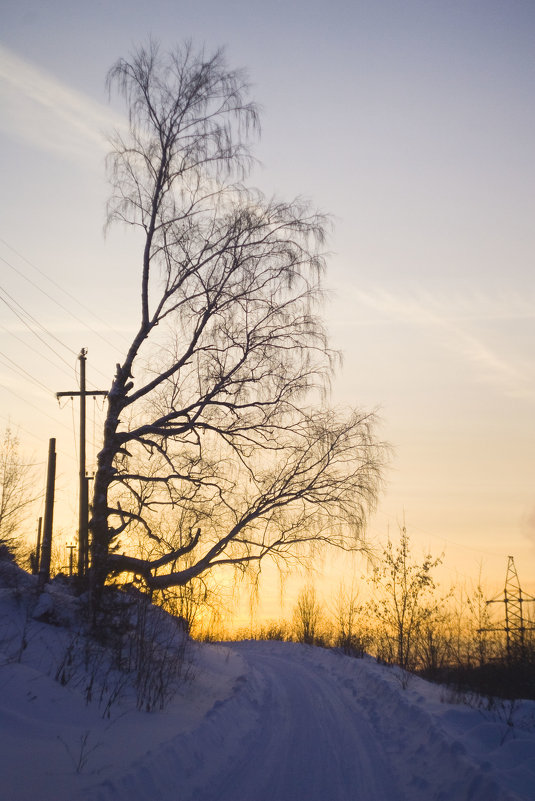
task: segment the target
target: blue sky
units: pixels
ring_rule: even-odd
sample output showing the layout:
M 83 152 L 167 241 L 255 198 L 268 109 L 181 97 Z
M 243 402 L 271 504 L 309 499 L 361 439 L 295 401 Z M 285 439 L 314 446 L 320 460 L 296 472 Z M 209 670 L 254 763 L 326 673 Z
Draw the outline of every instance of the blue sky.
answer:
M 225 45 L 230 65 L 248 68 L 254 97 L 264 108 L 253 181 L 269 194 L 306 197 L 333 217 L 326 314 L 334 345 L 344 351 L 344 365 L 333 387 L 333 403 L 378 407 L 383 421 L 381 433 L 395 448 L 385 495 L 369 531 L 377 539 L 394 534 L 403 515 L 417 547 L 444 550 L 451 570 L 473 577 L 481 561 L 493 581 L 502 582 L 509 552 L 518 559 L 521 581 L 535 590 L 535 363 L 535 232 L 535 5 L 530 1 L 396 2 L 175 2 L 33 2 L 4 0 L 0 36 L 0 166 L 2 177 L 0 240 L 2 287 L 68 346 L 62 363 L 25 330 L 4 304 L 0 312 L 4 361 L 0 363 L 0 423 L 18 424 L 33 453 L 45 456 L 48 437 L 57 435 L 63 455 L 63 528 L 68 530 L 77 505 L 69 483 L 75 464 L 71 409 L 58 410 L 53 393 L 75 386 L 75 356 L 82 345 L 89 348 L 89 372 L 95 386 L 105 389 L 121 348 L 136 322 L 136 245 L 119 230 L 102 237 L 106 188 L 103 165 L 106 148 L 103 132 L 122 123 L 122 109 L 108 104 L 104 86 L 106 70 L 150 34 L 167 46 L 189 37 L 210 49 Z M 23 260 L 28 260 L 98 315 L 98 320 L 76 305 L 75 320 L 20 275 L 25 274 L 68 308 L 73 302 Z M 49 388 L 49 393 L 13 370 L 7 356 Z

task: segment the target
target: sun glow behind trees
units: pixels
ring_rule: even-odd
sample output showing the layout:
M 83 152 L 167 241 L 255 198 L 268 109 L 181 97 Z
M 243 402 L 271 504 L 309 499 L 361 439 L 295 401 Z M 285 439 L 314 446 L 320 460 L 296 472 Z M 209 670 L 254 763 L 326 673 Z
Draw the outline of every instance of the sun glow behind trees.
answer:
M 299 17 L 299 3 L 286 10 L 284 30 L 266 18 L 261 28 L 249 5 L 226 13 L 210 2 L 194 16 L 184 9 L 179 23 L 185 31 L 216 46 L 226 40 L 231 61 L 248 67 L 266 111 L 258 183 L 290 196 L 303 191 L 336 217 L 328 282 L 335 290 L 326 309 L 333 345 L 345 351 L 344 369 L 334 391 L 337 402 L 381 406 L 382 434 L 396 448 L 387 493 L 368 531 L 374 540 L 395 532 L 405 509 L 408 528 L 424 550 L 445 551 L 450 573 L 476 575 L 480 561 L 499 590 L 508 549 L 529 567 L 523 580 L 529 585 L 533 560 L 533 378 L 532 192 L 532 47 L 527 47 L 534 16 L 524 3 L 505 13 L 502 4 L 422 9 L 412 2 L 398 9 L 386 2 L 364 12 L 358 2 L 337 17 L 326 9 Z M 39 92 L 51 100 L 77 96 L 69 113 L 24 99 L 21 79 L 6 109 L 27 101 L 26 112 L 3 115 L 4 199 L 1 213 L 12 245 L 97 309 L 115 335 L 134 329 L 124 310 L 136 302 L 125 277 L 136 256 L 132 238 L 111 232 L 105 245 L 100 239 L 105 194 L 100 145 L 84 132 L 108 113 L 101 81 L 110 62 L 151 28 L 141 10 L 113 29 L 114 12 L 74 25 L 73 11 L 34 8 L 34 21 L 7 5 L 2 40 L 17 58 L 10 72 L 24 74 L 30 63 L 41 79 L 64 88 Z M 56 374 L 13 339 L 6 353 L 51 387 L 49 399 L 3 366 L 2 415 L 33 434 L 26 452 L 43 462 L 49 434 L 58 436 L 60 474 L 77 471 L 70 408 L 57 411 L 53 392 L 72 385 L 74 375 Z M 78 353 L 81 346 L 89 347 L 88 375 L 96 386 L 113 373 L 118 356 L 21 282 L 15 294 Z M 62 503 L 76 512 L 75 490 L 65 487 Z M 321 96 L 324 113 L 310 115 Z M 94 23 L 107 33 L 96 42 Z M 83 127 L 71 124 L 76 113 L 85 121 Z

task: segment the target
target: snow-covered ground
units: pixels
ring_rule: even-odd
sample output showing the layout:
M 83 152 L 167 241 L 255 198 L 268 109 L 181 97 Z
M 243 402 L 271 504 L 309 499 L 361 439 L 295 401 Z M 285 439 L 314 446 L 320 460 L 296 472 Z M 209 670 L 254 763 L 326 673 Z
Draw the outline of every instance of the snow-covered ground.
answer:
M 471 708 L 443 688 L 413 677 L 405 688 L 397 671 L 377 664 L 372 658 L 352 659 L 335 652 L 288 643 L 249 642 L 215 645 L 191 645 L 186 658 L 189 676 L 164 711 L 138 712 L 133 694 L 109 681 L 104 694 L 94 687 L 89 704 L 83 642 L 72 635 L 73 601 L 51 585 L 36 612 L 26 604 L 32 579 L 19 579 L 15 587 L 0 590 L 0 798 L 10 801 L 124 801 L 325 801 L 364 799 L 368 801 L 499 801 L 535 799 L 535 702 L 498 705 L 492 712 Z M 33 616 L 48 617 L 55 623 L 38 622 Z M 60 612 L 68 626 L 58 625 Z

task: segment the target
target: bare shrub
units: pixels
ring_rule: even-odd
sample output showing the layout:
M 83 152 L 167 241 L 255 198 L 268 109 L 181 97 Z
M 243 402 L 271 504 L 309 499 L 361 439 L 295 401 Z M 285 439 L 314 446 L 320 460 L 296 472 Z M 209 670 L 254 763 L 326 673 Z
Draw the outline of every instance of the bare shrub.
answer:
M 312 645 L 317 643 L 319 635 L 319 629 L 322 618 L 321 608 L 316 593 L 315 588 L 309 584 L 302 589 L 298 596 L 296 605 L 293 614 L 293 632 L 298 642 Z
M 358 592 L 352 584 L 348 591 L 343 583 L 339 587 L 338 595 L 335 600 L 332 618 L 332 641 L 334 646 L 341 649 L 345 655 L 356 657 L 362 657 L 372 642 L 372 637 L 364 623 L 365 609 L 358 601 Z
M 433 597 L 436 586 L 431 572 L 443 561 L 440 557 L 435 559 L 428 553 L 420 564 L 413 560 L 410 550 L 410 540 L 404 525 L 400 530 L 401 538 L 396 550 L 389 539 L 383 551 L 381 564 L 375 568 L 373 577 L 374 599 L 367 605 L 371 614 L 377 621 L 378 625 L 377 647 L 379 656 L 388 663 L 394 663 L 406 670 L 416 669 L 418 663 L 418 646 L 425 627 L 431 632 L 430 626 L 442 604 L 437 602 Z

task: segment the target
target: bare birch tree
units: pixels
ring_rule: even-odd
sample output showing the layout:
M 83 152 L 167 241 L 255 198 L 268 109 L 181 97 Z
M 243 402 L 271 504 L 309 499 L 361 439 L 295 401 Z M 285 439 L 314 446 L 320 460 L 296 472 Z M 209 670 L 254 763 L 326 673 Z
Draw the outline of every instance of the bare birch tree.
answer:
M 91 528 L 93 588 L 101 587 L 110 572 L 138 574 L 151 589 L 179 586 L 219 565 L 244 568 L 270 556 L 276 561 L 300 557 L 318 544 L 361 549 L 366 513 L 375 503 L 383 451 L 374 438 L 374 416 L 365 412 L 342 413 L 325 407 L 323 397 L 335 360 L 318 313 L 324 260 L 322 253 L 326 220 L 301 201 L 270 200 L 243 185 L 250 163 L 249 142 L 258 125 L 258 110 L 248 99 L 248 86 L 243 72 L 228 69 L 222 52 L 207 56 L 188 45 L 165 54 L 153 43 L 112 67 L 107 84 L 127 102 L 130 126 L 127 135 L 114 134 L 109 162 L 112 190 L 108 211 L 109 223 L 121 222 L 140 231 L 140 325 L 110 387 L 103 448 L 98 457 Z M 141 539 L 145 544 L 142 556 L 136 544 Z

